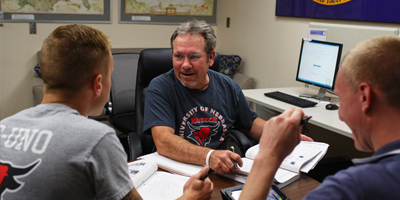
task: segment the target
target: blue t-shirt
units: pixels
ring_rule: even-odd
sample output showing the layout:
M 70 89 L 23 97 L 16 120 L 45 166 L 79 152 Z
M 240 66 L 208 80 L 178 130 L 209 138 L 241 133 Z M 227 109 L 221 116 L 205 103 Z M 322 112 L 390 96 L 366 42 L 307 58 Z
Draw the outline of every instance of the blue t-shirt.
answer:
M 220 73 L 211 70 L 207 70 L 210 80 L 208 87 L 204 90 L 196 90 L 190 89 L 182 85 L 176 77 L 173 69 L 168 72 L 153 79 L 149 85 L 146 95 L 144 117 L 144 132 L 154 126 L 167 126 L 175 129 L 175 134 L 197 145 L 213 148 L 219 146 L 223 141 L 233 126 L 239 129 L 247 129 L 251 127 L 254 120 L 257 116 L 255 112 L 251 110 L 239 86 L 230 78 Z
M 400 154 L 382 155 L 386 153 L 400 148 L 400 140 L 388 144 L 379 149 L 371 158 L 359 159 L 360 163 L 355 163 L 356 165 L 347 169 L 340 171 L 334 175 L 326 178 L 319 187 L 304 198 L 308 200 L 315 199 L 361 199 L 365 200 L 369 199 L 373 200 L 378 199 L 400 199 Z

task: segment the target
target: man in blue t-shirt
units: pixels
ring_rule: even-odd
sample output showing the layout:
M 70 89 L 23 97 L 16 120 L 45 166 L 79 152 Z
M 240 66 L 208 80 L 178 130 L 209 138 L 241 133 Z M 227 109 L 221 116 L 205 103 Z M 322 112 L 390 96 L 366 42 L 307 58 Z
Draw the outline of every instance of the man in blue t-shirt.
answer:
M 372 157 L 360 159 L 353 159 L 354 166 L 350 167 L 324 179 L 321 185 L 304 198 L 309 199 L 400 199 L 400 123 L 400 61 L 400 38 L 396 36 L 381 36 L 369 39 L 358 44 L 344 57 L 335 84 L 335 91 L 340 99 L 339 118 L 347 124 L 352 131 L 352 135 L 356 149 L 367 152 L 375 152 Z M 300 137 L 298 124 L 303 114 L 301 110 L 288 109 L 279 117 L 271 119 L 265 127 L 260 143 L 260 150 L 255 160 L 251 171 L 241 194 L 241 199 L 265 199 L 267 195 L 276 171 L 282 161 L 298 143 Z M 287 145 L 282 147 L 282 142 Z
M 221 174 L 232 173 L 236 171 L 233 161 L 238 162 L 242 167 L 242 161 L 239 155 L 227 150 L 216 150 L 224 141 L 227 135 L 233 127 L 239 129 L 257 142 L 260 138 L 265 121 L 257 116 L 255 112 L 251 110 L 239 86 L 230 78 L 222 74 L 208 69 L 214 64 L 216 41 L 216 37 L 212 28 L 203 21 L 192 21 L 181 24 L 171 37 L 173 69 L 151 81 L 146 96 L 143 131 L 151 130 L 158 154 L 183 162 L 209 166 L 215 171 Z M 304 135 L 302 139 L 312 140 Z

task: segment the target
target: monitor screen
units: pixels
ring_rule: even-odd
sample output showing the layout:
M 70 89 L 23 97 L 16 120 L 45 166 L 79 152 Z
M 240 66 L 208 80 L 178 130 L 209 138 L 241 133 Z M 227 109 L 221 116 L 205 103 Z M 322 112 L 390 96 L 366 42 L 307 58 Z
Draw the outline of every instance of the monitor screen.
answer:
M 296 80 L 302 82 L 321 87 L 317 95 L 299 95 L 302 96 L 306 96 L 318 99 L 319 100 L 328 100 L 329 98 L 324 96 L 327 89 L 333 90 L 336 77 L 339 67 L 343 45 L 338 43 L 314 40 L 303 38 L 301 48 Z
M 343 45 L 341 44 L 323 41 L 304 39 L 303 37 L 299 61 L 296 79 L 298 81 L 318 86 L 324 88 L 333 90 L 337 72 L 338 72 L 342 49 Z

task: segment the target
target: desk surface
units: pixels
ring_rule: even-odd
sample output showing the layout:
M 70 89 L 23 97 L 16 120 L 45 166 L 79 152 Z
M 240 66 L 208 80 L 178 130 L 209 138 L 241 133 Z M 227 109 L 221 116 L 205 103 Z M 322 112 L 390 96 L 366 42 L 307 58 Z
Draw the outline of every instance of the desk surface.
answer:
M 305 94 L 316 95 L 319 91 L 313 88 L 297 87 L 292 88 L 279 88 L 257 89 L 243 90 L 244 95 L 248 101 L 253 102 L 257 104 L 276 111 L 281 112 L 285 110 L 290 107 L 295 107 L 294 105 L 288 104 L 284 102 L 280 101 L 264 96 L 264 93 L 269 92 L 278 91 L 289 94 L 294 96 L 298 96 L 301 94 Z M 325 107 L 326 103 L 321 103 L 317 100 L 309 98 L 308 100 L 319 102 L 316 106 L 309 108 L 302 108 L 305 114 L 312 117 L 309 122 L 310 123 L 323 128 L 343 135 L 351 138 L 351 131 L 349 127 L 343 122 L 339 120 L 338 114 L 338 110 L 326 110 Z M 331 99 L 331 103 L 339 104 L 339 98 L 335 97 Z
M 302 173 L 302 177 L 298 180 L 290 184 L 283 188 L 282 189 L 282 190 L 290 199 L 295 200 L 299 200 L 304 198 L 306 194 L 307 194 L 313 190 L 321 184 L 317 181 L 303 174 Z M 222 197 L 220 193 L 220 190 L 225 188 L 232 187 L 237 185 L 241 185 L 241 183 L 216 175 L 212 173 L 211 172 L 209 176 L 214 185 L 214 188 L 211 199 L 214 200 L 222 200 Z

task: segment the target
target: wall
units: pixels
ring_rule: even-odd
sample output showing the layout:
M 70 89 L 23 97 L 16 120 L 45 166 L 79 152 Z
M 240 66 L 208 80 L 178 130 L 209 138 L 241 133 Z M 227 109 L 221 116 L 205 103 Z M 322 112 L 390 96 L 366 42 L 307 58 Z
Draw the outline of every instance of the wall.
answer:
M 257 88 L 274 87 L 303 86 L 295 80 L 295 76 L 299 53 L 301 37 L 307 37 L 309 22 L 315 22 L 400 28 L 398 24 L 314 19 L 305 18 L 275 17 L 275 0 L 254 0 L 250 1 L 236 0 L 219 0 L 217 13 L 218 19 L 218 25 L 214 27 L 218 37 L 217 51 L 223 54 L 238 54 L 243 58 L 241 68 L 243 73 L 255 78 Z M 42 41 L 52 30 L 63 24 L 45 23 L 37 23 L 37 35 L 29 35 L 29 23 L 5 23 L 1 30 L 0 39 L 1 45 L 0 56 L 0 119 L 6 117 L 31 106 L 31 95 L 30 76 L 31 70 L 36 63 L 36 52 L 40 49 Z M 89 24 L 99 29 L 112 38 L 114 48 L 157 47 L 168 47 L 170 36 L 175 29 L 177 25 L 153 25 L 131 24 L 118 24 L 118 0 L 113 0 L 113 15 L 112 24 Z M 230 29 L 225 26 L 227 17 L 230 17 Z
M 333 20 L 303 18 L 283 17 L 279 17 L 275 16 L 275 0 L 255 0 L 251 1 L 235 0 L 221 0 L 219 5 L 218 16 L 218 40 L 217 49 L 220 54 L 239 54 L 242 58 L 241 69 L 243 73 L 251 77 L 255 78 L 257 88 L 288 87 L 304 86 L 304 84 L 295 81 L 296 74 L 301 43 L 301 38 L 308 37 L 309 23 L 314 22 L 353 25 L 384 27 L 400 28 L 400 24 Z M 303 133 L 308 135 L 317 141 L 322 141 L 327 142 L 331 145 L 326 157 L 330 157 L 345 156 L 350 158 L 371 156 L 370 154 L 357 151 L 354 147 L 353 140 L 312 125 Z M 230 16 L 230 28 L 226 28 L 226 18 Z
M 0 53 L 1 57 L 0 64 L 0 119 L 2 119 L 31 106 L 31 91 L 30 74 L 37 61 L 36 56 L 37 51 L 40 50 L 43 41 L 56 27 L 66 24 L 56 23 L 37 23 L 37 34 L 33 35 L 29 34 L 29 23 L 4 23 L 4 26 L 0 28 L 2 32 L 0 35 L 1 46 Z M 112 24 L 87 24 L 102 31 L 111 38 L 113 47 L 116 48 L 128 48 L 169 47 L 169 40 L 172 33 L 176 29 L 177 25 L 155 25 L 133 24 L 118 24 L 118 0 L 112 0 Z M 214 26 L 215 31 L 218 28 Z
M 279 17 L 275 16 L 275 0 L 255 0 L 251 1 L 235 0 L 221 0 L 218 12 L 218 41 L 217 48 L 220 53 L 229 54 L 237 54 L 242 57 L 243 65 L 241 64 L 242 69 L 245 74 L 255 78 L 257 88 L 276 87 L 303 86 L 304 84 L 295 81 L 295 76 L 297 69 L 298 60 L 302 37 L 308 37 L 308 32 L 309 22 L 315 22 L 341 24 L 371 26 L 400 28 L 400 24 L 333 20 L 285 17 Z M 230 29 L 225 26 L 227 17 L 230 17 Z

